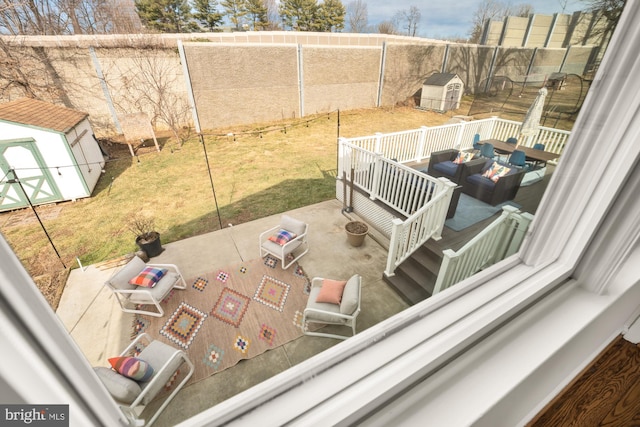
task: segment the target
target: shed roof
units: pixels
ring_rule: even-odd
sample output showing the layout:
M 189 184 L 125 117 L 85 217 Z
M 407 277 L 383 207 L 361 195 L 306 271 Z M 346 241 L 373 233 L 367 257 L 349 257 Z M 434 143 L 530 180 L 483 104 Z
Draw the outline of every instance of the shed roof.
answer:
M 453 78 L 457 77 L 457 74 L 451 73 L 435 73 L 429 77 L 425 80 L 424 85 L 437 86 L 444 86 L 448 84 Z
M 0 104 L 0 120 L 6 121 L 48 129 L 64 133 L 71 129 L 87 117 L 87 113 L 82 112 L 39 100 L 28 98 L 23 98 Z

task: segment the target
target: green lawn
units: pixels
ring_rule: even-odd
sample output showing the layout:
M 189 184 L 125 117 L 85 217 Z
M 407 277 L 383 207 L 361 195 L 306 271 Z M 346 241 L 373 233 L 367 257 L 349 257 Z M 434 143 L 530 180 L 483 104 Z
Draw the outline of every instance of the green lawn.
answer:
M 203 147 L 199 139 L 194 137 L 181 146 L 171 139 L 159 138 L 162 148 L 159 153 L 152 147 L 139 149 L 138 158 L 132 158 L 126 149 L 118 150 L 118 159 L 109 160 L 91 198 L 36 208 L 43 217 L 47 210 L 62 207 L 58 217 L 42 220 L 67 268 L 77 268 L 76 256 L 84 266 L 135 252 L 134 234 L 128 229 L 129 218 L 138 211 L 153 216 L 163 244 L 219 229 L 219 221 Z M 241 223 L 334 198 L 336 169 L 337 113 L 309 117 L 299 120 L 209 131 L 205 139 L 207 153 L 222 225 Z M 37 221 L 24 225 L 7 225 L 9 216 L 19 213 L 4 213 L 0 218 L 1 231 L 53 307 L 57 305 L 68 269 L 64 269 Z M 351 137 L 418 128 L 424 125 L 434 126 L 446 122 L 450 116 L 407 108 L 350 111 L 340 115 L 340 136 Z M 250 131 L 266 127 L 277 129 L 258 136 Z M 234 132 L 238 137 L 219 136 Z

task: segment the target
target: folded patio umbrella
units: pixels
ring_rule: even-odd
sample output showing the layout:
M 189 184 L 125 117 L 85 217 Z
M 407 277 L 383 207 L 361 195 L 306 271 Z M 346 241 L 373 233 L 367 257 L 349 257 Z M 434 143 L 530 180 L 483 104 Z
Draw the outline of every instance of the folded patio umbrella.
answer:
M 521 126 L 520 132 L 521 136 L 533 136 L 537 133 L 544 106 L 545 99 L 547 94 L 547 89 L 543 87 L 538 92 L 538 94 L 528 110 Z M 521 141 L 522 137 L 518 139 Z

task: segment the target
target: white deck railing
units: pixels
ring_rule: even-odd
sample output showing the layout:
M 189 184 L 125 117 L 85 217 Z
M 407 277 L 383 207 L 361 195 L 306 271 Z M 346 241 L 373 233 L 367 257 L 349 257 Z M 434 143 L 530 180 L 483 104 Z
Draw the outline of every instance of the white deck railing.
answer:
M 456 184 L 446 179 L 440 179 L 435 196 L 421 209 L 403 221 L 397 218 L 393 220 L 387 264 L 385 271 L 386 276 L 393 276 L 396 268 L 431 238 L 440 239 L 447 213 Z
M 372 152 L 377 153 L 388 159 L 394 159 L 400 163 L 424 161 L 430 157 L 431 152 L 454 148 L 462 150 L 471 149 L 474 135 L 479 133 L 481 139 L 496 139 L 505 140 L 510 137 L 520 138 L 520 144 L 527 147 L 532 147 L 537 143 L 545 144 L 545 151 L 561 154 L 571 132 L 551 128 L 539 127 L 536 135 L 527 137 L 520 136 L 521 122 L 511 121 L 495 117 L 490 118 L 433 127 L 422 127 L 417 129 L 386 134 L 377 133 L 371 136 L 352 138 L 340 138 L 345 142 Z
M 392 276 L 397 266 L 430 238 L 440 238 L 454 186 L 402 165 L 409 162 L 422 162 L 429 158 L 432 152 L 447 149 L 472 150 L 474 134 L 479 134 L 481 139 L 496 139 L 505 140 L 510 137 L 520 137 L 520 144 L 531 148 L 537 143 L 545 144 L 545 151 L 561 154 L 571 132 L 539 126 L 537 135 L 525 137 L 519 134 L 522 123 L 493 117 L 491 118 L 385 134 L 378 133 L 374 135 L 354 138 L 339 138 L 338 178 L 350 180 L 353 186 L 365 191 L 372 200 L 379 200 L 407 218 L 403 221 L 396 218 L 391 225 L 390 248 L 385 275 Z M 368 218 L 379 229 L 389 229 L 388 218 L 386 224 L 375 224 L 383 219 L 378 218 Z
M 433 294 L 437 293 L 508 257 L 516 253 L 519 249 L 528 227 L 533 218 L 531 214 L 521 213 L 514 206 L 504 206 L 502 215 L 476 236 L 457 252 L 448 249 L 442 252 L 444 256 L 434 289 Z

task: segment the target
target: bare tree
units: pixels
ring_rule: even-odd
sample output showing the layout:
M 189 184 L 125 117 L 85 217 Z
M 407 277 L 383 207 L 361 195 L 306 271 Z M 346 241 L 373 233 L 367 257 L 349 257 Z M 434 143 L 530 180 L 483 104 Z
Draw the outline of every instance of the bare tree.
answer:
M 402 23 L 402 26 L 407 29 L 407 36 L 415 37 L 416 33 L 418 30 L 418 24 L 420 21 L 421 13 L 417 6 L 410 6 L 408 10 L 401 10 L 397 12 L 396 17 L 397 21 Z
M 150 47 L 147 49 L 137 50 L 130 62 L 131 66 L 125 69 L 119 69 L 117 75 L 113 72 L 109 75 L 105 75 L 105 79 L 109 85 L 120 88 L 122 99 L 113 99 L 118 111 L 125 114 L 137 112 L 144 112 L 149 114 L 154 127 L 163 122 L 171 131 L 175 139 L 181 144 L 190 136 L 190 128 L 183 127 L 184 123 L 189 123 L 190 115 L 190 108 L 187 100 L 181 92 L 181 69 L 173 56 L 159 48 Z
M 109 1 L 97 0 L 0 0 L 0 33 L 16 35 L 56 35 L 79 34 L 96 34 L 138 32 L 141 27 L 139 19 L 133 8 L 132 0 L 113 0 Z
M 367 4 L 362 0 L 354 0 L 349 3 L 347 7 L 347 18 L 349 25 L 349 31 L 353 33 L 363 33 L 367 31 L 368 27 L 368 17 Z
M 385 21 L 383 21 L 379 23 L 377 27 L 378 33 L 383 34 L 394 35 L 398 34 L 397 26 L 396 25 L 393 21 L 389 20 Z

